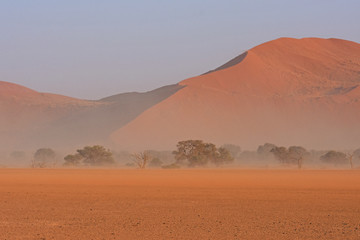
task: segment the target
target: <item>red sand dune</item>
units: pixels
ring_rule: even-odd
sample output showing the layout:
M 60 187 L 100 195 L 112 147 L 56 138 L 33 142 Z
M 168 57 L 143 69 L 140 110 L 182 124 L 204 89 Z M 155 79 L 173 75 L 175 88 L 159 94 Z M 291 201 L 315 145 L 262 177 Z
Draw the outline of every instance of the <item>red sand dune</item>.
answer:
M 185 139 L 201 139 L 219 144 L 226 143 L 235 143 L 247 148 L 253 148 L 264 142 L 272 142 L 286 145 L 293 144 L 316 148 L 327 147 L 345 148 L 358 147 L 360 140 L 360 44 L 344 40 L 311 38 L 301 39 L 281 38 L 258 46 L 248 51 L 246 57 L 236 65 L 179 82 L 185 87 L 165 100 L 146 111 L 133 121 L 116 131 L 111 137 L 114 143 L 126 148 L 138 149 L 143 148 L 165 149 L 174 147 L 177 141 Z

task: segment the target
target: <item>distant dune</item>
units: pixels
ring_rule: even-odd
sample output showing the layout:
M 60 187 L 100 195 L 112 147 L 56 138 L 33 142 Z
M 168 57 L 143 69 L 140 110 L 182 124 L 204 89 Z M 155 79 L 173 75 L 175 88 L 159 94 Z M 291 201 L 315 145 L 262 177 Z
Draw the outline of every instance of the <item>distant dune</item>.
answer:
M 260 45 L 247 51 L 218 68 L 199 76 L 187 79 L 177 84 L 163 87 L 146 93 L 126 93 L 108 97 L 97 101 L 81 100 L 58 95 L 37 92 L 12 83 L 0 82 L 0 143 L 3 148 L 14 149 L 48 146 L 56 148 L 72 147 L 95 143 L 107 144 L 117 149 L 137 150 L 146 149 L 173 149 L 177 141 L 187 139 L 201 139 L 219 144 L 232 143 L 247 148 L 253 148 L 265 142 L 270 142 L 281 145 L 302 145 L 309 148 L 354 148 L 360 145 L 360 44 L 344 40 L 311 38 L 299 39 L 281 38 Z
M 183 87 L 179 85 L 173 85 L 165 86 L 155 90 L 144 93 L 127 93 L 111 96 L 97 101 L 81 100 L 59 95 L 37 92 L 19 85 L 0 81 L 0 144 L 2 149 L 24 149 L 41 147 L 46 146 L 58 148 L 66 148 L 80 146 L 87 144 L 103 144 L 108 142 L 109 135 L 115 130 L 123 126 L 135 118 L 145 110 L 151 107 L 164 99 Z
M 0 81 L 0 142 L 1 148 L 25 148 L 30 145 L 39 143 L 39 145 L 50 144 L 40 138 L 43 133 L 38 130 L 47 125 L 53 125 L 54 121 L 66 115 L 71 115 L 82 109 L 91 108 L 98 105 L 98 103 L 76 99 L 64 96 L 46 93 L 40 93 L 16 84 Z

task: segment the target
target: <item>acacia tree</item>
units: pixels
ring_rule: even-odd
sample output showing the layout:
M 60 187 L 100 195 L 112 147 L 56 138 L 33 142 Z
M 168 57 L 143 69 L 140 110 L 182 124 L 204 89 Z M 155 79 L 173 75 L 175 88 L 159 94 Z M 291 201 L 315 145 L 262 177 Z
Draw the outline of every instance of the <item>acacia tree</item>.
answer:
M 203 146 L 203 142 L 200 140 L 185 140 L 187 141 L 182 141 L 178 142 L 177 147 L 177 151 L 172 151 L 175 156 L 176 163 L 181 164 L 182 164 L 186 161 L 193 161 L 193 162 L 198 159 L 201 159 L 201 150 Z
M 79 154 L 75 154 L 73 155 L 68 155 L 64 157 L 65 162 L 64 165 L 67 166 L 76 166 L 80 165 L 82 160 L 82 156 Z
M 51 148 L 40 148 L 35 152 L 31 165 L 31 167 L 36 168 L 42 168 L 47 167 L 51 164 L 54 165 L 56 164 L 55 159 L 56 154 L 55 153 Z
M 320 157 L 320 160 L 327 163 L 331 163 L 336 165 L 341 164 L 346 164 L 348 163 L 348 159 L 345 153 L 336 151 L 330 151 Z
M 292 146 L 287 149 L 284 147 L 274 147 L 271 151 L 274 155 L 276 159 L 280 161 L 280 163 L 285 164 L 297 164 L 299 169 L 302 168 L 304 158 L 307 153 L 306 149 L 302 147 L 298 146 Z
M 302 168 L 304 157 L 309 154 L 308 153 L 306 149 L 300 146 L 292 146 L 288 148 L 290 162 L 295 163 L 297 163 L 299 169 L 301 169 Z
M 234 157 L 231 154 L 228 149 L 221 147 L 217 149 L 217 156 L 215 160 L 215 163 L 217 166 L 225 164 L 228 164 L 234 161 Z
M 65 165 L 78 165 L 80 164 L 97 166 L 104 165 L 114 164 L 114 160 L 112 152 L 104 147 L 99 145 L 95 145 L 93 146 L 86 146 L 82 149 L 78 149 L 76 154 L 72 155 L 68 155 L 64 158 L 65 162 Z
M 284 164 L 287 163 L 288 156 L 288 152 L 286 148 L 284 147 L 275 147 L 269 152 L 272 152 L 277 160 L 281 162 L 280 163 Z
M 215 145 L 211 143 L 201 143 L 196 150 L 197 154 L 193 157 L 190 157 L 190 159 L 188 159 L 189 163 L 189 166 L 193 167 L 194 166 L 204 166 L 208 164 L 210 162 L 214 164 L 217 158 L 217 154 L 216 152 L 217 150 Z
M 274 145 L 276 144 L 266 143 L 263 145 L 258 146 L 257 151 L 256 151 L 259 158 L 264 159 L 266 159 L 273 155 L 272 152 L 273 154 L 272 150 L 278 146 Z
M 229 163 L 234 160 L 228 150 L 224 148 L 217 149 L 215 145 L 211 143 L 205 143 L 201 140 L 187 140 L 178 142 L 176 151 L 173 151 L 174 156 L 175 154 L 176 163 L 183 164 L 187 161 L 188 166 L 192 167 L 199 166 L 204 166 L 210 163 L 217 165 L 217 166 L 225 163 Z

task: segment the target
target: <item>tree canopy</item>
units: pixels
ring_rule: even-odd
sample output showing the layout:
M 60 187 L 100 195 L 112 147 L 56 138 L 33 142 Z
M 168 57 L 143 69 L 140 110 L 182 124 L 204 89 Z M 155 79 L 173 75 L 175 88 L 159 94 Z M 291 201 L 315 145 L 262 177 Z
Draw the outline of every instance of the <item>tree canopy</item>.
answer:
M 342 152 L 334 151 L 330 151 L 320 157 L 320 160 L 327 163 L 338 164 L 347 164 L 349 161 L 346 154 Z
M 263 145 L 258 146 L 257 151 L 258 156 L 261 158 L 268 158 L 268 157 L 273 155 L 272 152 L 273 149 L 277 147 L 275 144 L 267 143 L 266 143 Z
M 32 167 L 39 167 L 41 168 L 46 167 L 51 164 L 55 164 L 55 157 L 56 155 L 54 151 L 50 148 L 40 148 L 35 152 L 32 163 Z
M 215 144 L 209 143 L 205 143 L 201 140 L 187 140 L 178 142 L 176 151 L 173 151 L 174 156 L 175 154 L 176 163 L 181 164 L 187 164 L 191 167 L 200 166 L 204 166 L 210 163 L 214 164 L 218 166 L 223 164 L 232 162 L 234 160 L 230 153 L 227 149 L 223 148 L 216 148 Z
M 103 165 L 107 165 L 115 163 L 112 152 L 104 147 L 99 145 L 95 145 L 93 146 L 86 146 L 82 149 L 78 149 L 76 154 L 72 155 L 68 155 L 64 158 L 65 162 L 65 165 L 81 165 L 79 164 L 96 166 Z
M 303 160 L 306 155 L 308 155 L 308 153 L 306 149 L 300 146 L 290 146 L 288 149 L 284 147 L 274 147 L 271 151 L 279 162 L 283 164 L 297 164 L 300 169 L 302 166 Z

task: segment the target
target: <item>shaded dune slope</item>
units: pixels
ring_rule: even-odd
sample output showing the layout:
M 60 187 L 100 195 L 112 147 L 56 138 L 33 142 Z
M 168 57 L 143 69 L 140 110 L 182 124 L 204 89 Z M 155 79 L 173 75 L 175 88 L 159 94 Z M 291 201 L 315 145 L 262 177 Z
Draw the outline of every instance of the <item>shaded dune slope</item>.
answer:
M 247 52 L 244 52 L 244 53 L 236 57 L 224 64 L 217 68 L 213 70 L 211 70 L 207 72 L 204 74 L 202 75 L 204 75 L 221 70 L 229 68 L 236 65 L 240 63 L 244 60 L 247 55 Z
M 120 94 L 101 99 L 95 102 L 97 105 L 91 108 L 87 108 L 72 114 L 67 115 L 51 123 L 51 125 L 46 126 L 41 130 L 42 134 L 41 138 L 48 141 L 52 142 L 53 145 L 62 145 L 66 141 L 68 145 L 103 144 L 108 142 L 109 135 L 114 131 L 130 122 L 147 109 L 152 107 L 184 87 L 176 84 L 159 88 L 149 92 L 141 93 L 136 92 Z M 57 138 L 53 138 L 54 134 L 56 134 Z

